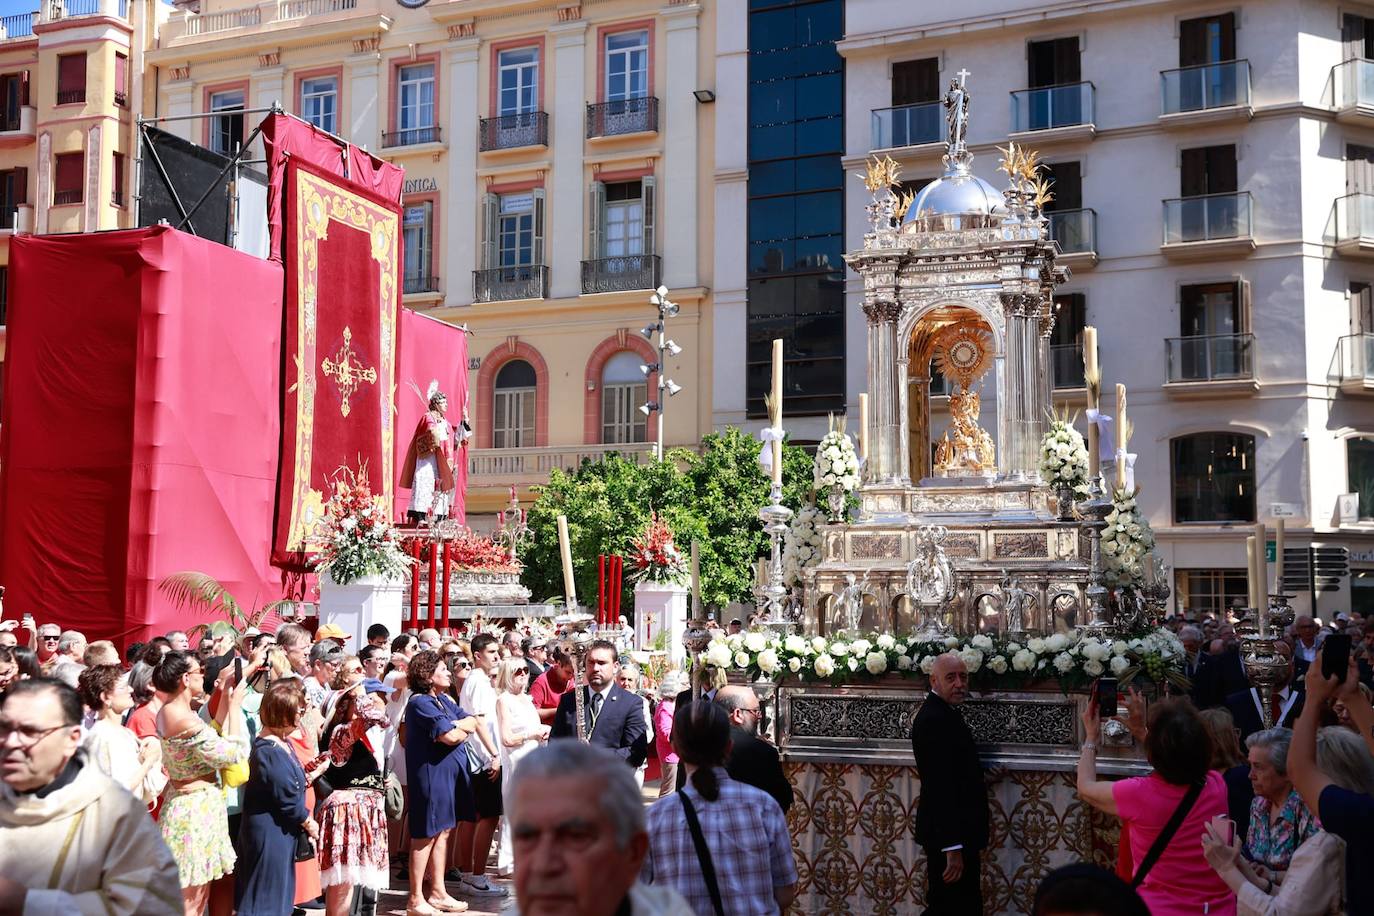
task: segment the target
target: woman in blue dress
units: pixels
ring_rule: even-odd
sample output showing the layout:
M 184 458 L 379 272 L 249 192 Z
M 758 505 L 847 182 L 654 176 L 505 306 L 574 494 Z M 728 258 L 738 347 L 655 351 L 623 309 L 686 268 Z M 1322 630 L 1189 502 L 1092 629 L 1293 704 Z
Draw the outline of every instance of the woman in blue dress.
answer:
M 297 835 L 304 832 L 315 838 L 317 828 L 305 806 L 306 776 L 286 738 L 297 726 L 306 701 L 301 682 L 295 679 L 272 682 L 263 696 L 259 712 L 262 730 L 251 746 L 249 781 L 243 786 L 239 837 L 240 855 L 234 878 L 234 900 L 238 916 L 279 916 L 292 912 L 295 897 L 294 856 Z
M 468 907 L 448 894 L 442 877 L 447 859 L 447 835 L 460 819 L 476 820 L 463 741 L 479 727 L 478 720 L 462 710 L 447 692 L 453 676 L 438 653 L 426 649 L 410 659 L 407 680 L 412 694 L 404 713 L 405 754 L 410 804 L 410 825 L 411 847 L 409 869 L 411 888 L 407 911 L 410 916 L 437 916 L 441 913 L 461 912 Z M 423 893 L 427 883 L 430 893 Z

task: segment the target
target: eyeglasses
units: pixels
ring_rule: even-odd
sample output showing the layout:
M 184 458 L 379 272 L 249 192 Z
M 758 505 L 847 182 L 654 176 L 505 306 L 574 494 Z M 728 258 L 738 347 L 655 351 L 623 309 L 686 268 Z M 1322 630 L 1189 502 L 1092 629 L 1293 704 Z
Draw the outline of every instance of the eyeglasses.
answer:
M 49 735 L 61 729 L 75 727 L 61 724 L 45 729 L 40 729 L 24 726 L 17 726 L 4 722 L 0 722 L 0 745 L 8 740 L 11 734 L 18 734 L 20 737 L 19 746 L 26 750 L 30 750 Z
M 528 669 L 523 670 L 518 670 L 512 675 L 515 677 L 528 677 L 529 673 Z
M 45 642 L 60 642 L 60 635 L 45 635 L 40 638 Z

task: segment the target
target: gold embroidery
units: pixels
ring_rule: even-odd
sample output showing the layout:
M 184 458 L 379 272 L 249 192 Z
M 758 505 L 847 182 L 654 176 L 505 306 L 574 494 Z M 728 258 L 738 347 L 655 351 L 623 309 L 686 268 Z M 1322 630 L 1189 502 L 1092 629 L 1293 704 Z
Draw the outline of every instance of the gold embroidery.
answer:
M 377 373 L 375 367 L 364 366 L 351 347 L 352 333 L 350 327 L 345 326 L 343 333 L 343 342 L 338 352 L 332 357 L 326 357 L 321 364 L 321 371 L 327 377 L 335 381 L 342 398 L 340 406 L 341 415 L 346 418 L 351 413 L 350 398 L 362 382 L 376 385 Z
M 49 889 L 57 888 L 65 862 L 87 810 L 82 809 L 75 817 L 55 862 L 49 881 Z

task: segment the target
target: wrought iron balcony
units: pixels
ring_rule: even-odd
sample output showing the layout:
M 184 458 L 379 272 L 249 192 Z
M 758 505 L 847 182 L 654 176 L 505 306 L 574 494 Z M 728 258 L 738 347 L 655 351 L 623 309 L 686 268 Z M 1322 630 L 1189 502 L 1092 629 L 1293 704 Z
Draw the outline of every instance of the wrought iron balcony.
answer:
M 1374 390 L 1374 333 L 1362 333 L 1344 336 L 1339 339 L 1335 360 L 1334 373 L 1342 389 L 1346 391 L 1365 391 Z
M 1086 254 L 1095 254 L 1097 249 L 1096 240 L 1096 212 L 1089 208 L 1079 209 L 1050 211 L 1045 214 L 1048 218 L 1050 235 L 1059 245 L 1061 250 L 1065 255 Z
M 489 151 L 548 145 L 548 116 L 546 112 L 538 111 L 479 119 L 479 149 L 484 152 Z
M 400 147 L 441 142 L 441 129 L 438 125 L 434 126 L 405 129 L 383 133 L 382 144 L 383 148 L 394 147 Z
M 66 190 L 54 191 L 53 200 L 54 205 L 61 205 L 78 204 L 82 202 L 82 192 L 79 188 L 75 190 Z
M 1013 133 L 1045 130 L 1093 124 L 1095 89 L 1090 81 L 1015 91 L 1011 92 L 1011 129 Z
M 403 294 L 409 294 L 439 292 L 440 282 L 439 277 L 410 275 L 408 274 L 403 277 Z
M 1254 334 L 1224 334 L 1192 336 L 1166 339 L 1168 371 L 1167 382 L 1174 383 L 1222 381 L 1253 378 Z
M 524 299 L 541 299 L 546 297 L 549 289 L 549 268 L 542 265 L 518 265 L 474 271 L 474 301 L 479 302 L 488 302 Z
M 1164 217 L 1164 245 L 1172 245 L 1230 239 L 1248 239 L 1252 237 L 1252 199 L 1249 192 L 1237 192 L 1194 196 L 1163 201 Z
M 84 103 L 86 98 L 86 90 L 84 88 L 77 90 L 59 91 L 57 94 L 57 104 L 71 104 Z
M 897 148 L 944 142 L 947 130 L 942 102 L 930 102 L 888 108 L 876 109 L 871 112 L 872 126 L 871 149 Z
M 644 97 L 588 104 L 586 115 L 586 135 L 587 139 L 647 132 L 656 132 L 659 128 L 659 107 L 657 97 Z
M 1162 114 L 1166 116 L 1222 108 L 1249 108 L 1251 104 L 1251 72 L 1248 60 L 1236 60 L 1161 71 Z
M 1051 376 L 1054 390 L 1085 388 L 1085 378 L 1081 343 L 1054 345 L 1050 346 Z
M 586 294 L 658 288 L 661 269 L 661 260 L 658 256 L 640 254 L 581 261 L 582 281 L 582 292 Z

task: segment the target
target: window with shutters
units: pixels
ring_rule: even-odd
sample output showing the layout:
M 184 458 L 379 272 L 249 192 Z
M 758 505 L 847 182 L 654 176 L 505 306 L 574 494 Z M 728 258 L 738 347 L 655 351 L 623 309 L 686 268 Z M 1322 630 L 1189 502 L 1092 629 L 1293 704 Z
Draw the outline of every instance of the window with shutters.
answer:
M 638 355 L 628 350 L 613 355 L 607 362 L 602 372 L 602 442 L 606 444 L 638 443 L 647 441 L 647 416 L 640 409 L 647 403 L 648 389 L 646 378 L 640 368 L 642 361 Z
M 73 104 L 85 102 L 87 56 L 86 52 L 58 55 L 58 71 L 57 104 Z
M 14 229 L 16 211 L 19 206 L 27 203 L 27 169 L 22 167 L 0 171 L 0 229 Z
M 128 58 L 125 54 L 116 52 L 115 59 L 114 86 L 114 105 L 122 107 L 128 107 Z
M 1253 335 L 1246 333 L 1248 323 L 1244 302 L 1245 283 L 1241 282 L 1184 285 L 1180 291 L 1180 338 L 1168 341 L 1169 382 L 1182 382 L 1250 378 L 1253 373 Z
M 240 89 L 210 92 L 208 99 L 208 110 L 215 114 L 210 120 L 210 148 L 215 152 L 225 156 L 232 156 L 236 154 L 245 137 L 245 117 L 243 113 L 246 96 L 245 91 Z
M 892 106 L 895 107 L 940 101 L 941 96 L 939 82 L 939 59 L 933 57 L 915 60 L 895 62 L 892 67 Z
M 1039 88 L 1077 83 L 1081 80 L 1079 38 L 1072 36 L 1063 38 L 1029 42 L 1027 49 L 1028 73 L 1028 88 Z
M 28 71 L 0 75 L 0 104 L 3 104 L 3 111 L 0 115 L 3 119 L 0 129 L 7 131 L 20 130 L 22 123 L 22 108 L 29 104 L 28 88 L 29 84 Z
M 1205 522 L 1253 522 L 1256 516 L 1255 499 L 1255 439 L 1251 435 L 1220 432 L 1205 432 L 1176 438 L 1171 441 L 1173 507 L 1174 523 Z
M 437 290 L 437 280 L 433 275 L 434 203 L 426 200 L 406 204 L 403 211 L 403 239 L 404 261 L 403 289 L 405 293 L 431 292 Z
M 83 201 L 84 157 L 83 152 L 57 154 L 54 158 L 53 205 L 79 204 Z
M 330 75 L 307 78 L 300 81 L 300 109 L 302 117 L 307 121 L 322 130 L 332 133 L 337 133 L 338 92 L 338 77 Z
M 659 260 L 655 255 L 654 217 L 656 185 L 653 176 L 646 176 L 638 180 L 608 183 L 592 182 L 588 247 L 589 259 L 583 263 L 583 293 L 652 288 L 658 286 Z
M 1054 296 L 1055 319 L 1050 341 L 1052 384 L 1055 389 L 1067 389 L 1082 388 L 1085 384 L 1082 354 L 1082 336 L 1086 318 L 1086 298 L 1084 293 L 1066 293 Z
M 512 448 L 533 447 L 535 440 L 535 423 L 537 376 L 532 366 L 524 360 L 515 359 L 504 364 L 497 373 L 494 385 L 493 416 L 492 420 L 493 448 Z
M 1374 288 L 1367 282 L 1353 281 L 1349 286 L 1351 332 L 1355 334 L 1374 334 Z
M 1347 440 L 1348 492 L 1358 494 L 1359 516 L 1361 521 L 1374 520 L 1374 437 L 1355 437 Z
M 644 253 L 644 209 L 641 182 L 635 181 L 605 184 L 605 227 L 601 257 L 616 258 Z
M 1190 67 L 1236 60 L 1236 21 L 1234 12 L 1219 15 L 1186 20 L 1179 23 L 1179 67 Z
M 534 233 L 534 195 L 530 192 L 500 195 L 500 206 L 497 221 L 497 254 L 496 266 L 504 268 L 531 265 L 535 263 Z
M 1181 151 L 1181 181 L 1180 194 L 1184 197 L 1237 192 L 1238 186 L 1236 147 L 1231 144 L 1187 149 Z
M 1343 60 L 1374 59 L 1374 19 L 1346 12 L 1342 19 L 1342 32 Z
M 111 203 L 117 207 L 123 207 L 125 203 L 126 157 L 122 152 L 113 152 L 112 157 L 112 180 Z
M 475 297 L 479 302 L 542 298 L 547 294 L 548 271 L 545 267 L 544 232 L 546 191 L 541 186 L 529 190 L 499 194 L 487 193 L 484 200 L 482 268 L 474 273 Z

